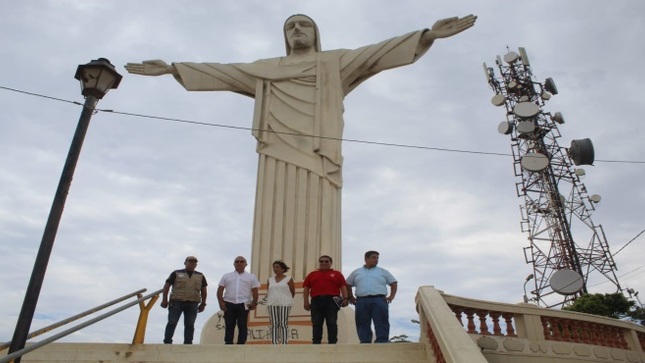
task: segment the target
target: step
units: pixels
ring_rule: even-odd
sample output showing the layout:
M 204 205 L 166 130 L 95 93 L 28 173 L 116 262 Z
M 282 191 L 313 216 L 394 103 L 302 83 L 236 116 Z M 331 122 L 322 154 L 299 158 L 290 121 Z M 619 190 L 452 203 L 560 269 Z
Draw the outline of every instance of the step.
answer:
M 132 362 L 143 363 L 162 362 L 203 363 L 207 362 L 222 363 L 232 362 L 261 363 L 277 362 L 282 363 L 332 362 L 352 363 L 369 362 L 400 362 L 409 363 L 428 362 L 425 346 L 420 343 L 358 344 L 320 345 L 301 344 L 283 345 L 180 345 L 146 344 L 141 345 L 88 343 L 52 343 L 24 356 L 21 362 L 30 363 L 50 363 L 63 362 L 67 363 L 90 362 Z

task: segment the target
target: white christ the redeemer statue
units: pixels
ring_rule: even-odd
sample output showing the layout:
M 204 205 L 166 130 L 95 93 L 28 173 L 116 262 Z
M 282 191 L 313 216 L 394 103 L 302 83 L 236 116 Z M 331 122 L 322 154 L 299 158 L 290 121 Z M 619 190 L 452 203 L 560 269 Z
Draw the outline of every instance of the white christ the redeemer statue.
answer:
M 342 49 L 322 51 L 318 27 L 310 17 L 298 14 L 287 18 L 283 28 L 287 52 L 287 56 L 260 60 L 250 63 L 199 63 L 181 62 L 168 64 L 160 60 L 145 61 L 141 63 L 129 63 L 124 67 L 132 74 L 155 76 L 171 73 L 187 91 L 232 91 L 255 99 L 253 123 L 253 135 L 257 140 L 259 159 L 252 245 L 252 271 L 263 282 L 271 275 L 273 261 L 282 260 L 293 266 L 292 275 L 295 281 L 302 282 L 307 273 L 317 268 L 317 261 L 320 254 L 333 256 L 334 266 L 341 267 L 341 208 L 342 166 L 341 141 L 343 129 L 343 98 L 364 81 L 381 71 L 413 63 L 426 53 L 435 40 L 452 36 L 472 27 L 477 16 L 454 17 L 437 21 L 431 28 L 412 32 L 357 49 Z

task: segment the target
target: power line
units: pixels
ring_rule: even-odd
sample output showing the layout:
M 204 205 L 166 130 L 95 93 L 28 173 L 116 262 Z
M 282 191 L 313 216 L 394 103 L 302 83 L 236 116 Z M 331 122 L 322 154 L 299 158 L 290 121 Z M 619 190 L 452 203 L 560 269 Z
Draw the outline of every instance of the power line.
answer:
M 626 247 L 632 242 L 638 238 L 638 237 L 644 233 L 645 233 L 645 229 L 644 229 L 633 238 L 629 241 L 626 244 L 613 254 L 614 256 L 624 249 Z
M 512 156 L 509 154 L 467 150 L 441 148 L 415 145 L 392 143 L 354 139 L 340 138 L 285 132 L 281 132 L 270 130 L 255 129 L 250 127 L 235 126 L 222 124 L 208 123 L 198 121 L 167 117 L 139 114 L 109 110 L 96 109 L 97 111 L 108 112 L 127 116 L 140 117 L 175 122 L 193 124 L 203 126 L 217 127 L 249 131 L 254 131 L 271 132 L 276 134 L 300 136 L 314 138 L 337 140 L 341 141 L 376 145 L 387 146 L 410 148 L 429 150 L 477 154 L 500 156 Z
M 190 120 L 157 116 L 131 113 L 109 110 L 96 109 L 97 111 L 108 112 L 129 116 L 141 117 L 146 118 L 183 123 L 193 124 L 203 126 L 217 127 L 242 130 L 251 131 L 256 131 L 271 132 L 277 134 L 291 135 L 309 137 L 315 137 L 323 139 L 329 139 L 350 142 L 386 146 L 407 148 L 450 152 L 474 154 L 498 156 L 512 156 L 512 154 L 467 150 L 442 148 L 407 144 L 393 143 L 374 141 L 355 139 L 327 137 L 285 132 L 281 132 L 270 130 L 255 129 L 248 127 L 235 126 L 222 124 L 216 124 Z M 628 163 L 645 164 L 645 161 L 604 160 L 594 160 L 597 162 L 620 163 Z
M 8 87 L 2 86 L 0 86 L 0 89 L 2 89 L 18 93 L 26 94 L 29 95 L 58 101 L 80 105 L 82 105 L 83 104 L 75 101 L 71 101 L 59 98 L 44 95 L 26 91 L 16 89 Z
M 635 240 L 644 233 L 645 233 L 645 229 L 640 232 L 633 238 L 629 241 L 626 244 L 613 254 L 613 256 L 615 256 L 632 242 Z M 635 272 L 640 269 L 645 267 L 645 265 L 636 268 L 620 276 L 617 278 L 621 278 Z M 601 285 L 607 283 L 609 283 L 609 281 L 605 281 L 587 287 L 593 287 Z
M 595 162 L 614 163 L 619 163 L 638 164 L 645 164 L 645 161 L 635 161 L 617 160 L 605 160 L 597 159 L 593 161 Z
M 258 130 L 248 127 L 209 123 L 198 121 L 176 118 L 141 114 L 102 109 L 96 109 L 96 112 L 106 112 L 128 116 L 145 118 L 203 126 L 225 128 L 238 130 L 253 131 L 272 132 L 278 134 L 293 135 L 307 137 L 316 137 L 322 139 L 327 139 L 366 144 L 384 146 L 428 150 L 482 155 L 501 156 L 507 157 L 512 155 L 507 153 L 503 153 L 444 148 L 416 145 L 365 140 L 327 137 L 284 132 L 278 132 L 270 130 Z M 57 101 L 70 103 L 78 105 L 83 105 L 77 102 L 31 92 L 24 91 L 0 85 L 0 89 L 48 99 Z M 634 164 L 645 164 L 645 161 L 615 160 L 594 160 L 597 162 Z
M 622 278 L 641 269 L 645 267 L 645 265 L 640 266 L 626 273 L 616 277 L 621 278 Z M 589 285 L 586 287 L 594 287 L 602 285 L 608 283 L 612 282 L 610 281 L 603 281 L 593 285 Z
M 645 265 L 643 265 L 641 266 L 636 268 L 620 276 L 621 278 L 629 274 L 636 272 L 636 271 L 641 269 L 645 267 Z

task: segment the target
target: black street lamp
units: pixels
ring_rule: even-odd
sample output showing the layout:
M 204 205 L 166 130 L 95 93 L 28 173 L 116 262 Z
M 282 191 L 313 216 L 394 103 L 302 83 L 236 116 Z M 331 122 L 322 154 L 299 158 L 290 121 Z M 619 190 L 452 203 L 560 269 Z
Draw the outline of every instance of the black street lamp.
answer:
M 103 57 L 84 65 L 79 65 L 74 77 L 80 81 L 82 94 L 86 98 L 60 179 L 43 235 L 30 280 L 18 319 L 9 351 L 11 353 L 24 348 L 31 324 L 49 260 L 72 179 L 86 133 L 97 103 L 110 89 L 117 88 L 122 77 L 108 60 Z M 20 358 L 16 358 L 15 362 L 20 363 Z

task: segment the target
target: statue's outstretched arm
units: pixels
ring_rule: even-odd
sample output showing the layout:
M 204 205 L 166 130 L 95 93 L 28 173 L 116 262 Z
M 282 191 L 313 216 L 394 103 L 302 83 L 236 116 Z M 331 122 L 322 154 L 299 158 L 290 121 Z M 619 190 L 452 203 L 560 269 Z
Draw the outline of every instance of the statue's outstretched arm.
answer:
M 471 14 L 460 18 L 456 17 L 447 18 L 436 21 L 430 30 L 424 33 L 422 40 L 428 43 L 432 43 L 435 39 L 446 38 L 462 32 L 474 26 L 477 16 Z
M 125 68 L 129 73 L 133 74 L 149 76 L 158 76 L 166 74 L 176 74 L 176 69 L 174 65 L 169 65 L 162 60 L 148 60 L 141 63 L 126 63 Z

